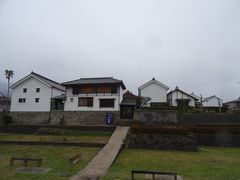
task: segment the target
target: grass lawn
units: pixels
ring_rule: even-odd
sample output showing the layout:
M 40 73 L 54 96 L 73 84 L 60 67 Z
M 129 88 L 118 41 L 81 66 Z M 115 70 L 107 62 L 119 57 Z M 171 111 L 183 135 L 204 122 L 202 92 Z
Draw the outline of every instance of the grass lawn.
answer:
M 97 136 L 97 135 L 95 136 L 86 134 L 86 135 L 84 134 L 80 136 L 58 135 L 30 135 L 20 134 L 16 134 L 0 133 L 0 141 L 44 141 L 63 142 L 73 142 L 92 143 L 107 143 L 108 140 L 110 136 L 103 135 Z
M 106 177 L 103 178 L 103 180 L 112 180 L 116 178 L 123 180 L 131 180 L 131 170 L 134 169 L 159 170 L 164 171 L 172 171 L 182 176 L 184 180 L 240 180 L 240 148 L 229 148 L 207 147 L 201 147 L 198 152 L 187 152 L 171 151 L 149 150 L 131 149 L 127 149 L 123 151 L 110 169 Z
M 59 176 L 62 172 L 67 171 L 72 175 L 76 174 L 79 170 L 86 166 L 87 163 L 96 155 L 100 148 L 93 148 L 73 147 L 51 146 L 33 146 L 11 145 L 0 145 L 0 180 L 23 180 L 34 179 L 38 180 L 42 179 L 46 180 L 59 179 L 68 179 Z M 14 172 L 14 169 L 23 166 L 23 162 L 16 161 L 13 166 L 9 166 L 9 161 L 12 156 L 19 157 L 41 157 L 43 160 L 41 167 L 52 168 L 48 173 L 44 174 L 19 174 Z M 82 155 L 80 161 L 76 164 L 72 165 L 68 160 L 73 156 L 80 153 Z M 35 163 L 30 162 L 28 166 L 35 166 Z

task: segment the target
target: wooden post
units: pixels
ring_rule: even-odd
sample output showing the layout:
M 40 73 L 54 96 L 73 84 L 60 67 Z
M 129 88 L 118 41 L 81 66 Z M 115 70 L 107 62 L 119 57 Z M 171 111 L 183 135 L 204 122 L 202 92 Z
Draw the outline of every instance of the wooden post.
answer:
M 24 160 L 24 165 L 26 168 L 27 164 L 27 160 Z
M 153 172 L 153 180 L 155 180 L 155 174 Z

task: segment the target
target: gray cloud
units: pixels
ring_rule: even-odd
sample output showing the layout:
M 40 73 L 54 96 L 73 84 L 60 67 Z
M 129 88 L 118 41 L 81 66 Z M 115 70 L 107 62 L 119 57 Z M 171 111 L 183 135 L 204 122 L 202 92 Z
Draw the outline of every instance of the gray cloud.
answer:
M 239 21 L 240 15 L 240 4 L 238 0 L 206 0 L 192 1 L 188 0 L 178 1 L 157 0 L 145 1 L 141 0 L 123 1 L 98 0 L 68 1 L 64 0 L 38 1 L 25 0 L 21 1 L 15 0 L 1 0 L 0 5 L 0 70 L 3 74 L 4 69 L 13 69 L 15 73 L 14 82 L 32 70 L 61 82 L 81 77 L 112 76 L 123 79 L 129 89 L 136 93 L 138 86 L 154 77 L 167 85 L 172 89 L 177 85 L 184 90 L 207 96 L 215 94 L 229 100 L 239 97 L 240 85 L 235 82 L 240 81 L 240 73 L 239 69 L 240 61 L 240 25 Z M 2 75 L 0 81 L 6 81 Z

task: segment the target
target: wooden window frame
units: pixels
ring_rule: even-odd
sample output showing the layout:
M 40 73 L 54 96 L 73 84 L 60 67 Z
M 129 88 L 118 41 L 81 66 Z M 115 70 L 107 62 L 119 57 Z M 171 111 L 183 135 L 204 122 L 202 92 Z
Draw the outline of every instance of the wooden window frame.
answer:
M 115 99 L 111 98 L 109 99 L 99 99 L 99 107 L 102 108 L 115 108 Z M 107 104 L 103 104 L 103 101 L 113 101 L 111 102 L 107 102 L 109 103 L 104 102 Z M 110 104 L 112 105 L 109 105 Z
M 79 94 L 79 87 L 72 87 L 72 94 L 75 95 Z
M 79 97 L 78 100 L 78 107 L 93 107 L 93 97 Z M 82 100 L 83 102 L 85 99 L 86 102 L 82 104 L 81 103 L 80 101 Z

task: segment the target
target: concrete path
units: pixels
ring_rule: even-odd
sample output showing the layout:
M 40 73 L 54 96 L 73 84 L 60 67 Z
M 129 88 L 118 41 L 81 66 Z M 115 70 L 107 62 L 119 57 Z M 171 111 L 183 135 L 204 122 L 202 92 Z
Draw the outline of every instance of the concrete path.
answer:
M 108 169 L 111 165 L 117 156 L 123 144 L 123 140 L 124 140 L 129 130 L 129 127 L 117 126 L 116 130 L 114 132 L 108 142 L 104 147 L 104 148 L 100 150 L 98 154 L 89 162 L 87 166 L 74 176 L 69 179 L 71 180 L 97 180 L 97 179 L 106 175 Z

